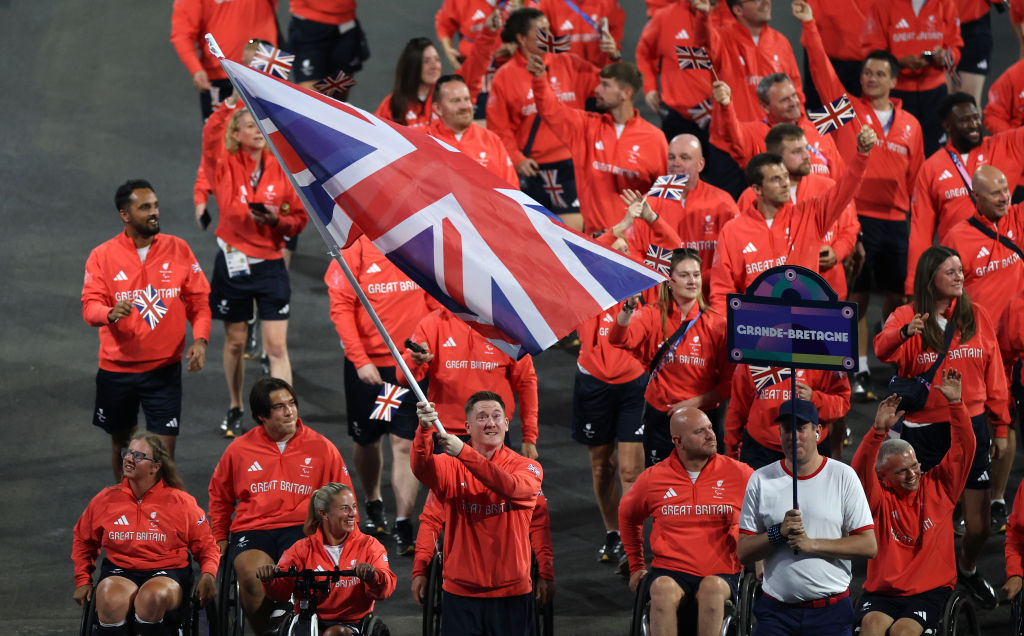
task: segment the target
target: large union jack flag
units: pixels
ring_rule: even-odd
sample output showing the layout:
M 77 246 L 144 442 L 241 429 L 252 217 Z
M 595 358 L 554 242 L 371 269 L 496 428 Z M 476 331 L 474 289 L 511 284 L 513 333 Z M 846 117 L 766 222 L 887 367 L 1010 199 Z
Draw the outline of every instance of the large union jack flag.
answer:
M 560 53 L 569 51 L 571 47 L 571 35 L 556 36 L 552 33 L 542 28 L 538 28 L 537 33 L 537 44 L 540 49 L 546 52 Z
M 371 419 L 386 421 L 391 422 L 394 414 L 401 405 L 402 399 L 410 390 L 396 385 L 385 382 L 381 392 L 376 399 L 374 408 L 370 415 Z
M 767 366 L 758 366 L 750 365 L 750 369 L 751 375 L 756 391 L 760 391 L 764 388 L 768 386 L 781 383 L 791 372 L 790 368 Z
M 701 47 L 691 47 L 675 46 L 675 51 L 679 68 L 680 70 L 693 69 L 713 70 L 712 62 L 706 50 Z
M 688 180 L 688 175 L 664 175 L 658 177 L 655 181 L 647 194 L 650 197 L 662 198 L 676 200 L 682 200 Z
M 277 76 L 283 79 L 287 79 L 294 61 L 294 55 L 281 50 L 263 42 L 258 42 L 256 50 L 250 63 L 251 67 L 269 74 Z
M 855 117 L 855 111 L 848 97 L 844 94 L 835 101 L 824 103 L 822 109 L 807 110 L 808 118 L 816 127 L 819 134 L 824 135 L 835 130 L 847 123 Z
M 335 96 L 342 97 L 346 95 L 348 89 L 358 84 L 354 79 L 342 70 L 334 78 L 325 78 L 314 85 L 314 89 L 328 96 Z
M 157 290 L 150 284 L 133 298 L 133 304 L 137 309 L 142 317 L 153 331 L 159 322 L 167 312 L 168 308 L 162 301 Z
M 664 278 L 637 262 L 606 248 L 558 223 L 549 211 L 453 147 L 423 133 L 382 120 L 362 110 L 223 59 L 221 64 L 254 115 L 332 252 L 340 249 L 360 232 L 423 289 L 511 357 L 539 353 L 586 320 L 623 299 L 659 283 Z

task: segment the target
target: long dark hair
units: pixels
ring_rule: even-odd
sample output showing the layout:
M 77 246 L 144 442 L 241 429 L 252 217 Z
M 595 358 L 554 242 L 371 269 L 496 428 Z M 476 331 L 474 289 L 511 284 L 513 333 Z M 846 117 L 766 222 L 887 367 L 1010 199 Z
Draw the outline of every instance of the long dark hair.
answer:
M 950 257 L 960 258 L 958 252 L 946 246 L 932 246 L 924 251 L 918 261 L 915 271 L 913 307 L 916 314 L 928 313 L 929 317 L 925 322 L 921 337 L 926 348 L 938 353 L 945 351 L 944 334 L 937 321 L 936 300 L 936 290 L 934 284 L 934 277 L 943 263 Z M 977 329 L 972 304 L 966 291 L 955 302 L 952 318 L 960 332 L 960 342 L 968 342 L 976 333 Z
M 658 290 L 658 297 L 660 309 L 662 331 L 665 338 L 671 336 L 673 330 L 667 329 L 667 318 L 671 308 L 676 304 L 671 292 L 669 281 L 663 281 Z M 702 259 L 697 251 L 690 248 L 679 248 L 674 250 L 670 259 L 669 274 L 673 273 L 678 264 L 686 260 L 693 260 L 701 267 Z M 707 311 L 709 306 L 703 297 L 702 289 L 698 289 L 696 300 L 700 311 Z
M 424 52 L 428 47 L 436 47 L 429 38 L 417 37 L 409 40 L 402 51 L 396 65 L 395 76 L 390 103 L 392 120 L 397 123 L 405 124 L 405 118 L 410 102 L 417 101 L 422 72 Z

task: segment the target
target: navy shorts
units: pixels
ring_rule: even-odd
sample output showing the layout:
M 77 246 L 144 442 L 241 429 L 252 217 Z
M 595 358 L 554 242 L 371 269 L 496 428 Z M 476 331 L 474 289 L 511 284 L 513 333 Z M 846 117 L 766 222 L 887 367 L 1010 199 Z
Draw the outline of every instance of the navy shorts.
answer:
M 962 37 L 964 44 L 961 50 L 961 58 L 957 66 L 957 71 L 984 75 L 988 74 L 992 51 L 994 47 L 991 23 L 990 12 L 986 11 L 979 19 L 962 23 L 960 27 Z
M 947 587 L 941 587 L 914 595 L 896 596 L 864 593 L 855 612 L 855 624 L 859 625 L 867 614 L 873 612 L 879 612 L 888 616 L 894 621 L 905 618 L 911 619 L 919 623 L 927 634 L 929 629 L 936 630 L 944 612 L 946 604 L 953 590 Z
M 138 410 L 141 405 L 146 418 L 146 431 L 165 436 L 177 436 L 179 432 L 182 396 L 181 361 L 152 370 L 138 373 L 123 373 L 99 369 L 96 376 L 96 395 L 93 424 L 111 434 L 131 430 L 136 426 Z
M 289 275 L 283 259 L 267 260 L 250 265 L 250 274 L 229 277 L 225 257 L 222 251 L 218 251 L 215 260 L 209 299 L 213 318 L 232 323 L 250 321 L 253 316 L 253 300 L 256 302 L 259 318 L 266 321 L 287 320 L 290 312 L 290 286 Z
M 792 606 L 764 594 L 755 602 L 754 611 L 757 623 L 753 631 L 753 636 L 767 636 L 817 634 L 832 636 L 851 636 L 852 630 L 853 608 L 849 597 L 841 599 L 833 605 L 820 608 L 805 608 Z
M 605 445 L 614 441 L 642 443 L 644 430 L 642 416 L 647 378 L 645 373 L 634 380 L 620 384 L 608 384 L 582 372 L 577 369 L 573 395 L 572 436 L 578 442 L 591 446 Z
M 861 227 L 861 240 L 865 250 L 865 260 L 863 268 L 853 285 L 852 292 L 886 292 L 896 294 L 903 294 L 906 277 L 909 236 L 909 224 L 905 221 L 891 221 L 862 216 L 858 216 Z
M 161 576 L 169 578 L 178 583 L 184 593 L 191 593 L 192 567 L 144 570 L 137 570 L 122 568 L 104 559 L 97 584 L 104 579 L 113 576 L 125 578 L 133 582 L 136 586 L 141 587 L 146 581 Z
M 701 581 L 706 577 L 702 577 L 687 573 L 652 567 L 649 570 L 647 576 L 653 585 L 654 580 L 661 576 L 666 576 L 674 580 L 684 591 L 686 598 L 695 600 Z M 713 575 L 725 580 L 731 589 L 732 600 L 736 603 L 737 597 L 740 574 L 717 574 Z
M 508 597 L 471 597 L 456 595 L 443 590 L 442 599 L 441 632 L 442 636 L 461 636 L 479 634 L 486 634 L 490 636 L 536 636 L 535 602 L 532 593 Z
M 658 410 L 645 400 L 643 410 L 642 420 L 643 424 L 643 440 L 645 459 L 645 467 L 649 467 L 669 457 L 675 448 L 671 441 L 669 426 L 670 417 L 668 413 Z
M 900 437 L 911 444 L 920 463 L 922 471 L 926 472 L 940 463 L 950 447 L 951 439 L 949 421 L 917 427 L 903 426 Z M 972 427 L 977 443 L 971 468 L 965 489 L 984 490 L 991 487 L 989 471 L 991 462 L 989 454 L 991 442 L 986 417 L 984 413 L 971 418 Z
M 377 399 L 383 387 L 363 383 L 358 377 L 355 366 L 346 358 L 344 362 L 344 385 L 349 434 L 357 444 L 366 445 L 374 443 L 386 433 L 390 433 L 402 438 L 410 440 L 414 438 L 418 421 L 415 395 L 410 389 L 401 399 L 401 405 L 392 415 L 391 421 L 370 418 Z M 395 367 L 377 367 L 383 380 L 392 384 L 397 384 Z M 426 392 L 426 382 L 421 382 L 421 388 Z
M 289 50 L 296 56 L 292 69 L 294 82 L 313 81 L 336 76 L 340 70 L 350 75 L 360 70 L 364 61 L 369 58 L 369 51 L 366 37 L 358 21 L 342 26 L 317 22 L 292 15 L 288 30 Z
M 520 187 L 523 192 L 546 207 L 550 211 L 556 214 L 574 213 L 579 212 L 577 198 L 577 189 L 572 159 L 567 159 L 562 161 L 543 164 L 539 164 L 538 175 L 533 177 L 520 177 Z
M 231 533 L 229 541 L 228 558 L 232 564 L 239 554 L 248 550 L 259 550 L 269 555 L 274 562 L 278 562 L 282 554 L 296 542 L 305 537 L 302 525 L 267 530 L 249 530 Z

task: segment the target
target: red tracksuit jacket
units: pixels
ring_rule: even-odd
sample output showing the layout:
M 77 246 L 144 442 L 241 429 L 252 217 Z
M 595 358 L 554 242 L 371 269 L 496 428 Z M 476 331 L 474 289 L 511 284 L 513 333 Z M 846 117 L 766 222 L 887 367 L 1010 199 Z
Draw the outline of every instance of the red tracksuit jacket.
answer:
M 324 24 L 339 25 L 356 19 L 357 0 L 289 0 L 289 10 L 292 14 L 308 20 L 319 22 Z
M 965 288 L 972 302 L 984 307 L 989 316 L 1002 316 L 1015 291 L 1024 289 L 1024 266 L 1019 255 L 995 239 L 990 239 L 965 219 L 954 226 L 946 236 L 944 244 L 956 250 L 960 255 L 964 270 Z M 998 235 L 1007 238 L 1019 246 L 1024 244 L 1024 203 L 1009 207 L 1009 213 L 995 224 L 975 212 L 974 217 Z
M 216 541 L 227 540 L 229 531 L 235 533 L 253 529 L 266 530 L 301 525 L 306 518 L 309 499 L 314 490 L 329 482 L 338 482 L 353 488 L 346 465 L 332 442 L 325 437 L 302 424 L 300 419 L 296 432 L 282 452 L 261 426 L 257 426 L 232 442 L 225 450 L 213 472 L 209 486 L 209 504 L 211 524 Z
M 412 472 L 445 503 L 445 539 L 443 551 L 443 590 L 462 596 L 489 598 L 524 595 L 531 591 L 530 524 L 542 480 L 542 470 L 539 463 L 519 455 L 506 446 L 500 447 L 489 461 L 467 443 L 458 457 L 434 455 L 432 429 L 417 428 L 411 455 Z
M 217 60 L 209 51 L 204 39 L 205 33 L 212 33 L 226 58 L 240 62 L 245 45 L 253 38 L 277 43 L 277 28 L 275 20 L 277 0 L 234 0 L 228 3 L 221 0 L 175 0 L 172 11 L 170 41 L 183 64 L 191 76 L 200 70 L 206 70 L 209 79 L 225 79 L 226 75 Z
M 628 559 L 631 575 L 645 567 L 643 532 L 644 521 L 649 517 L 654 519 L 650 539 L 652 558 L 651 567 L 686 573 L 701 577 L 718 574 L 737 574 L 743 568 L 736 555 L 740 515 L 747 483 L 753 471 L 750 467 L 723 455 L 712 455 L 695 481 L 691 480 L 677 453 L 673 452 L 667 459 L 643 471 L 619 503 L 619 522 L 621 537 Z
M 182 490 L 157 483 L 137 500 L 126 478 L 121 484 L 105 488 L 92 499 L 74 527 L 72 557 L 74 564 L 76 587 L 90 583 L 97 555 L 102 548 L 108 560 L 118 567 L 133 570 L 177 569 L 189 564 L 189 552 L 197 559 L 202 573 L 217 574 L 220 552 L 214 540 L 205 514 L 192 496 Z
M 334 583 L 326 599 L 320 601 L 317 607 L 317 614 L 321 619 L 349 623 L 359 623 L 374 607 L 374 601 L 388 598 L 395 590 L 397 578 L 390 568 L 386 550 L 377 539 L 361 532 L 357 526 L 344 541 L 338 564 L 339 570 L 352 569 L 358 563 L 368 563 L 375 568 L 374 581 L 364 582 L 355 576 L 345 577 Z M 320 569 L 331 572 L 335 567 L 335 563 L 325 548 L 322 530 L 299 540 L 283 553 L 277 565 L 283 570 L 293 566 L 299 569 Z M 267 597 L 274 601 L 288 601 L 294 592 L 295 579 L 277 578 L 263 584 Z M 299 613 L 299 599 L 295 598 L 294 612 Z
M 1000 75 L 993 83 L 988 92 L 988 101 L 984 111 L 984 123 L 986 128 L 994 134 L 1018 128 L 1024 121 L 1024 59 L 1013 64 Z
M 492 172 L 506 181 L 515 189 L 519 189 L 519 179 L 508 153 L 500 138 L 494 133 L 479 125 L 472 124 L 465 130 L 460 138 L 456 138 L 455 133 L 437 118 L 426 128 L 425 132 L 447 143 L 473 159 Z
M 127 373 L 144 372 L 180 361 L 184 347 L 186 322 L 191 323 L 194 338 L 210 339 L 211 313 L 208 302 L 210 287 L 195 256 L 183 239 L 165 234 L 156 234 L 147 254 L 146 262 L 142 264 L 133 240 L 123 232 L 93 249 L 87 261 L 81 298 L 83 318 L 87 324 L 98 327 L 100 336 L 99 367 L 104 370 Z M 117 302 L 125 298 L 138 299 L 143 308 L 134 304 L 130 314 L 114 323 L 109 322 L 107 316 Z
M 966 409 L 961 401 L 948 406 L 952 440 L 949 451 L 939 464 L 921 476 L 918 489 L 912 492 L 894 491 L 879 481 L 875 468 L 878 451 L 886 435 L 869 430 L 858 447 L 852 462 L 864 488 L 875 524 L 874 528 L 878 547 L 878 555 L 869 561 L 865 592 L 884 595 L 907 596 L 942 587 L 954 588 L 957 579 L 952 522 L 952 512 L 963 490 L 969 475 L 976 445 L 976 441 Z
M 910 0 L 896 0 L 885 2 L 876 2 L 869 12 L 862 36 L 862 45 L 865 51 L 877 49 L 887 50 L 898 59 L 943 47 L 951 53 L 954 68 L 959 61 L 963 42 L 960 32 L 960 20 L 952 0 L 932 0 L 924 4 L 919 14 L 915 14 Z M 945 83 L 945 70 L 930 65 L 920 70 L 901 69 L 896 89 L 904 91 L 924 91 L 933 89 Z
M 635 380 L 645 373 L 646 369 L 631 353 L 613 345 L 609 340 L 610 331 L 622 306 L 621 302 L 576 327 L 580 343 L 580 349 L 577 364 L 582 371 L 598 380 L 607 384 L 622 384 Z
M 540 8 L 548 19 L 552 30 L 556 36 L 570 36 L 570 51 L 597 66 L 602 67 L 612 62 L 611 58 L 600 50 L 601 35 L 563 0 L 541 0 Z M 575 4 L 600 28 L 603 20 L 607 20 L 607 27 L 614 40 L 621 46 L 624 31 L 625 13 L 618 0 L 580 0 Z
M 814 20 L 823 34 L 828 58 L 861 62 L 871 50 L 864 49 L 861 39 L 861 34 L 867 19 L 867 13 L 874 0 L 847 0 L 843 2 L 835 2 L 831 0 L 808 0 L 813 9 Z M 815 86 L 820 91 L 817 78 L 813 78 Z
M 703 69 L 680 69 L 674 47 L 698 47 L 696 40 L 695 13 L 689 2 L 674 2 L 663 10 L 656 11 L 643 29 L 636 50 L 636 64 L 643 75 L 644 83 L 643 90 L 645 94 L 659 89 L 662 102 L 691 121 L 697 118 L 687 111 L 710 98 L 712 77 L 711 72 Z

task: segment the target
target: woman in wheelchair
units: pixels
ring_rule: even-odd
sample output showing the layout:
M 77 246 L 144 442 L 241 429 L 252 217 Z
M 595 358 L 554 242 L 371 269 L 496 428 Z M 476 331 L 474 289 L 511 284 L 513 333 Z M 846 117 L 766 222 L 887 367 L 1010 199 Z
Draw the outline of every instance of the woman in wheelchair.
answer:
M 164 634 L 161 623 L 165 613 L 180 606 L 184 596 L 183 587 L 190 578 L 189 552 L 199 563 L 203 574 L 195 592 L 202 604 L 216 594 L 215 578 L 220 555 L 205 514 L 193 497 L 184 491 L 182 481 L 159 436 L 139 432 L 122 453 L 124 478 L 121 484 L 107 487 L 92 499 L 75 526 L 72 555 L 76 586 L 73 599 L 85 608 L 94 595 L 100 635 L 129 634 L 129 611 L 134 607 L 135 634 Z M 100 548 L 107 552 L 95 590 L 91 580 Z
M 294 566 L 299 569 L 353 569 L 356 576 L 344 577 L 335 583 L 326 598 L 318 600 L 318 615 L 326 629 L 323 636 L 346 636 L 359 634 L 360 623 L 373 609 L 375 601 L 389 597 L 396 587 L 396 576 L 390 569 L 385 549 L 376 538 L 362 533 L 358 527 L 356 498 L 348 486 L 332 482 L 315 491 L 311 498 L 304 530 L 307 536 L 286 550 L 276 566 L 266 565 L 257 569 L 257 575 L 262 582 L 268 598 L 277 601 L 287 601 L 294 590 L 296 578 L 275 578 L 274 574 Z M 298 597 L 295 610 L 298 614 Z

